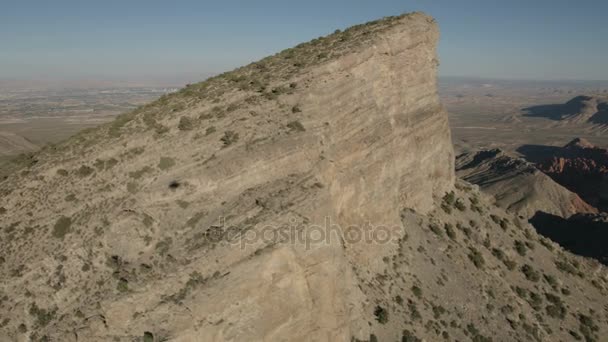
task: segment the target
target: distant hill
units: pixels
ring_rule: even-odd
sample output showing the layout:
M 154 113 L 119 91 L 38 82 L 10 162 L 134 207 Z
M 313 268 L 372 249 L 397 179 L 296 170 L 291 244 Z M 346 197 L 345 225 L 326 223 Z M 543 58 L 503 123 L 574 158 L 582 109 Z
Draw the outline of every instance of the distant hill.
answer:
M 0 158 L 10 156 L 16 155 L 21 153 L 34 151 L 38 149 L 38 146 L 23 137 L 13 133 L 0 131 Z
M 608 209 L 608 150 L 600 147 L 595 146 L 585 139 L 577 138 L 562 147 L 544 146 L 524 145 L 518 151 L 534 160 L 536 167 L 549 176 L 558 183 L 576 193 L 588 203 L 600 209 Z
M 605 97 L 580 95 L 563 104 L 540 105 L 526 108 L 524 108 L 525 116 L 532 117 L 541 117 L 565 123 L 578 124 L 586 123 L 603 126 L 608 124 L 608 98 Z
M 497 205 L 527 219 L 532 217 L 539 211 L 566 218 L 577 213 L 593 213 L 598 211 L 575 194 L 557 183 L 530 163 L 521 158 L 511 156 L 498 149 L 493 149 L 462 154 L 456 157 L 456 165 L 457 175 L 463 179 L 479 186 L 485 192 L 494 196 Z

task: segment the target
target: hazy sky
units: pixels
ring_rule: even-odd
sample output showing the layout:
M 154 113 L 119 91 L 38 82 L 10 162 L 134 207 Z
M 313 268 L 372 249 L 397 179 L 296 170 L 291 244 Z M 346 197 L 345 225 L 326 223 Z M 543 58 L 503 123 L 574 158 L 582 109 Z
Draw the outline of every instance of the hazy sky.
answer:
M 93 78 L 123 79 L 149 77 L 153 78 L 175 76 L 196 79 L 201 75 L 225 71 L 335 30 L 384 16 L 417 10 L 422 10 L 436 17 L 441 27 L 442 37 L 440 44 L 441 75 L 528 79 L 608 79 L 608 66 L 605 61 L 608 55 L 608 0 L 406 0 L 398 1 L 366 0 L 250 1 L 110 0 L 0 0 L 0 79 Z

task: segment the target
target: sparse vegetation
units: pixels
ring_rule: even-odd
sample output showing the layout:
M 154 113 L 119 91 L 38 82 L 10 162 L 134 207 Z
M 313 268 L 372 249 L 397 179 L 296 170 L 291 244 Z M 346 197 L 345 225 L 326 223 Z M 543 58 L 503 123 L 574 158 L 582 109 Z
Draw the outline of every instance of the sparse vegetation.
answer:
M 70 232 L 71 228 L 72 222 L 71 218 L 63 216 L 61 216 L 56 222 L 53 228 L 53 235 L 55 238 L 62 239 Z
M 184 116 L 180 118 L 178 125 L 178 129 L 181 131 L 188 131 L 193 129 L 194 127 L 194 125 L 191 118 L 186 116 Z
M 292 121 L 287 124 L 287 127 L 292 131 L 298 132 L 302 132 L 306 130 L 305 129 L 301 122 L 297 121 Z
M 384 324 L 388 323 L 388 314 L 387 310 L 380 306 L 376 306 L 374 313 L 375 318 L 380 324 Z
M 485 265 L 485 261 L 482 254 L 476 249 L 474 247 L 470 247 L 469 249 L 470 251 L 468 255 L 468 257 L 478 269 L 483 269 L 484 265 Z
M 526 263 L 523 267 L 522 265 L 521 271 L 524 275 L 526 279 L 533 282 L 537 282 L 540 280 L 540 276 L 539 272 L 534 269 L 531 265 L 527 264 Z
M 82 165 L 77 171 L 77 175 L 79 175 L 81 177 L 85 177 L 89 176 L 95 172 L 93 168 L 89 167 L 90 166 Z
M 220 140 L 223 142 L 225 147 L 229 146 L 235 143 L 239 140 L 239 134 L 233 131 L 226 131 Z
M 517 252 L 520 256 L 526 256 L 527 250 L 525 243 L 521 242 L 523 241 L 516 240 L 514 243 L 514 247 Z
M 161 170 L 167 170 L 171 168 L 175 165 L 175 162 L 173 158 L 167 157 L 161 157 L 159 162 L 158 167 Z

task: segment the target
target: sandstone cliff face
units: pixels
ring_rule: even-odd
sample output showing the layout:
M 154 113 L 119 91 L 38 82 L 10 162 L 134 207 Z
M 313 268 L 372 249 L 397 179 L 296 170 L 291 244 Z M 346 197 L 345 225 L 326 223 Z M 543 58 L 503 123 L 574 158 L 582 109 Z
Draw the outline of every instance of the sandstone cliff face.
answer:
M 401 234 L 400 210 L 405 206 L 425 213 L 433 208 L 434 196 L 441 196 L 453 186 L 453 156 L 447 117 L 436 96 L 436 56 L 437 28 L 432 19 L 417 13 L 369 24 L 308 43 L 164 98 L 99 129 L 84 133 L 55 148 L 43 151 L 29 169 L 2 182 L 4 222 L 12 227 L 3 239 L 3 274 L 19 274 L 4 279 L 2 293 L 32 293 L 32 300 L 7 300 L 4 315 L 16 317 L 4 333 L 11 338 L 19 336 L 19 323 L 24 323 L 29 336 L 48 336 L 55 339 L 106 340 L 158 328 L 178 340 L 345 340 L 370 328 L 361 320 L 362 296 L 349 264 L 375 267 L 389 251 L 357 243 L 347 247 L 337 240 L 313 249 L 297 244 L 274 247 L 271 242 L 256 240 L 245 246 L 211 242 L 206 234 L 214 227 L 233 236 L 261 231 L 265 227 L 298 226 L 299 231 L 327 221 L 343 227 L 371 224 L 392 227 L 394 234 Z M 57 318 L 77 312 L 85 317 L 76 327 L 68 320 L 38 322 L 26 312 L 36 306 Z M 176 308 L 201 283 L 210 284 L 184 306 Z M 118 289 L 123 294 L 106 296 Z
M 304 44 L 185 89 L 34 155 L 0 184 L 2 228 L 0 232 L 0 340 L 107 341 L 354 341 L 438 339 L 489 341 L 492 335 L 499 340 L 566 339 L 579 331 L 591 340 L 607 332 L 603 318 L 606 270 L 590 261 L 578 259 L 536 235 L 531 227 L 490 204 L 484 196 L 464 182 L 454 187 L 453 156 L 446 114 L 437 99 L 435 85 L 437 28 L 432 18 L 416 13 L 360 25 Z M 530 310 L 543 309 L 537 298 L 547 293 L 557 316 L 544 320 Z M 570 265 L 576 272 L 561 271 L 558 265 Z M 541 282 L 540 270 L 554 281 Z M 521 297 L 524 291 L 537 301 Z

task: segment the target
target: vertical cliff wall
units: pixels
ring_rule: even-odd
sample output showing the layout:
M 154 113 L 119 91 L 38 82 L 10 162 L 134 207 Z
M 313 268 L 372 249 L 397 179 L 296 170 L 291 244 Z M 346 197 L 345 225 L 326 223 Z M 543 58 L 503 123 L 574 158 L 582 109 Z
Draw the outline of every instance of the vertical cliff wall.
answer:
M 147 333 L 180 341 L 252 341 L 313 340 L 350 341 L 352 336 L 370 336 L 364 307 L 365 295 L 358 284 L 382 270 L 383 260 L 399 246 L 346 238 L 290 240 L 294 235 L 313 236 L 333 223 L 339 236 L 352 226 L 359 233 L 369 225 L 386 227 L 385 232 L 396 239 L 403 236 L 401 212 L 407 207 L 423 214 L 433 209 L 435 200 L 454 187 L 453 158 L 447 115 L 436 95 L 438 29 L 433 19 L 423 14 L 410 14 L 361 25 L 318 39 L 180 91 L 118 118 L 114 123 L 83 133 L 61 144 L 46 148 L 32 158 L 28 167 L 9 176 L 0 186 L 3 225 L 1 245 L 2 294 L 11 294 L 2 302 L 2 317 L 12 317 L 2 329 L 2 340 L 30 337 L 64 341 L 129 340 Z M 369 272 L 355 275 L 353 265 Z

